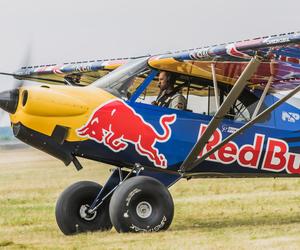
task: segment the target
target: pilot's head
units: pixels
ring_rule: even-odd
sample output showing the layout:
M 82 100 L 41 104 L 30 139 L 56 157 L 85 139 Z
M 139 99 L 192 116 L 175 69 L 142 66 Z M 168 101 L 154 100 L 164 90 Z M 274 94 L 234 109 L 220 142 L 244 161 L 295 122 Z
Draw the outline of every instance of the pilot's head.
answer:
M 175 82 L 175 78 L 173 77 L 172 73 L 164 71 L 160 71 L 158 78 L 158 85 L 161 90 L 164 90 L 169 88 L 173 88 L 174 82 Z

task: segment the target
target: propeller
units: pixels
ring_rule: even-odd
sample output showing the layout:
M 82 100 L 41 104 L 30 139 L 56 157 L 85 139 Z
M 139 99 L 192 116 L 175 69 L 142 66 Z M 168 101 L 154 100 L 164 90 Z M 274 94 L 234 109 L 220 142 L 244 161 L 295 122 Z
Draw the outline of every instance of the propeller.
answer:
M 4 91 L 0 93 L 0 109 L 1 107 L 0 114 L 0 124 L 5 112 L 5 111 L 12 114 L 16 111 L 18 103 L 19 95 L 19 89 L 23 86 L 25 82 L 23 78 L 18 77 L 18 75 L 13 73 L 1 72 L 0 71 L 0 75 L 11 76 L 13 76 L 16 80 L 14 81 L 13 88 L 10 90 Z M 31 46 L 28 46 L 28 48 L 25 55 L 23 60 L 22 61 L 22 65 L 29 65 L 31 58 Z

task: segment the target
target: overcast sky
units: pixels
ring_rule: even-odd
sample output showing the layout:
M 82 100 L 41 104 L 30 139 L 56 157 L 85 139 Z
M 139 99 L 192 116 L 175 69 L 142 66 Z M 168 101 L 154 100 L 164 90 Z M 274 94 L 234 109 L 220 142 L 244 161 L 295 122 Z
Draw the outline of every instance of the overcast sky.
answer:
M 116 0 L 112 1 L 92 0 L 79 1 L 75 0 L 53 0 L 49 1 L 35 0 L 0 0 L 0 45 L 0 71 L 12 72 L 24 64 L 36 65 L 74 61 L 120 57 L 133 56 L 192 48 L 273 34 L 277 34 L 300 30 L 300 0 L 295 0 L 157 0 L 146 1 L 140 0 Z M 0 91 L 11 88 L 13 80 L 4 76 L 0 76 Z M 8 124 L 8 120 L 0 117 L 0 125 Z M 30 50 L 30 61 L 25 59 Z

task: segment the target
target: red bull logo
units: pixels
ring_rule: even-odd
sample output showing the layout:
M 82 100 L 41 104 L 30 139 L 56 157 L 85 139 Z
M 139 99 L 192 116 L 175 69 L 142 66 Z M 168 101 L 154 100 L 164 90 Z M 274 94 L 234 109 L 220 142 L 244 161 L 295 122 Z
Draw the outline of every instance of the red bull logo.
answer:
M 170 124 L 174 123 L 176 119 L 176 114 L 160 116 L 160 125 L 163 129 L 163 133 L 159 134 L 152 125 L 145 121 L 142 116 L 136 113 L 134 109 L 121 100 L 114 99 L 103 104 L 94 111 L 89 120 L 85 125 L 77 130 L 77 136 L 89 138 L 99 143 L 102 143 L 114 152 L 119 152 L 124 150 L 128 147 L 128 143 L 131 143 L 135 145 L 135 150 L 141 155 L 146 157 L 158 167 L 167 168 L 168 164 L 165 155 L 160 153 L 155 146 L 156 142 L 164 143 L 170 139 L 172 131 L 171 132 Z

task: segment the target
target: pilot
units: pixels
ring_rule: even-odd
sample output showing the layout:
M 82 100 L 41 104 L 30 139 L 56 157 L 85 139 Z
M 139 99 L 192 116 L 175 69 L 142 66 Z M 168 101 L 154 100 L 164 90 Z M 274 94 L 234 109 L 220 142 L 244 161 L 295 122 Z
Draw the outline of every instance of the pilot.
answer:
M 161 71 L 159 74 L 158 79 L 158 85 L 160 89 L 160 92 L 155 101 L 152 102 L 153 106 L 154 105 L 171 108 L 175 109 L 184 110 L 186 109 L 186 101 L 185 97 L 174 88 L 174 86 L 176 79 L 175 75 L 171 73 L 165 71 Z

